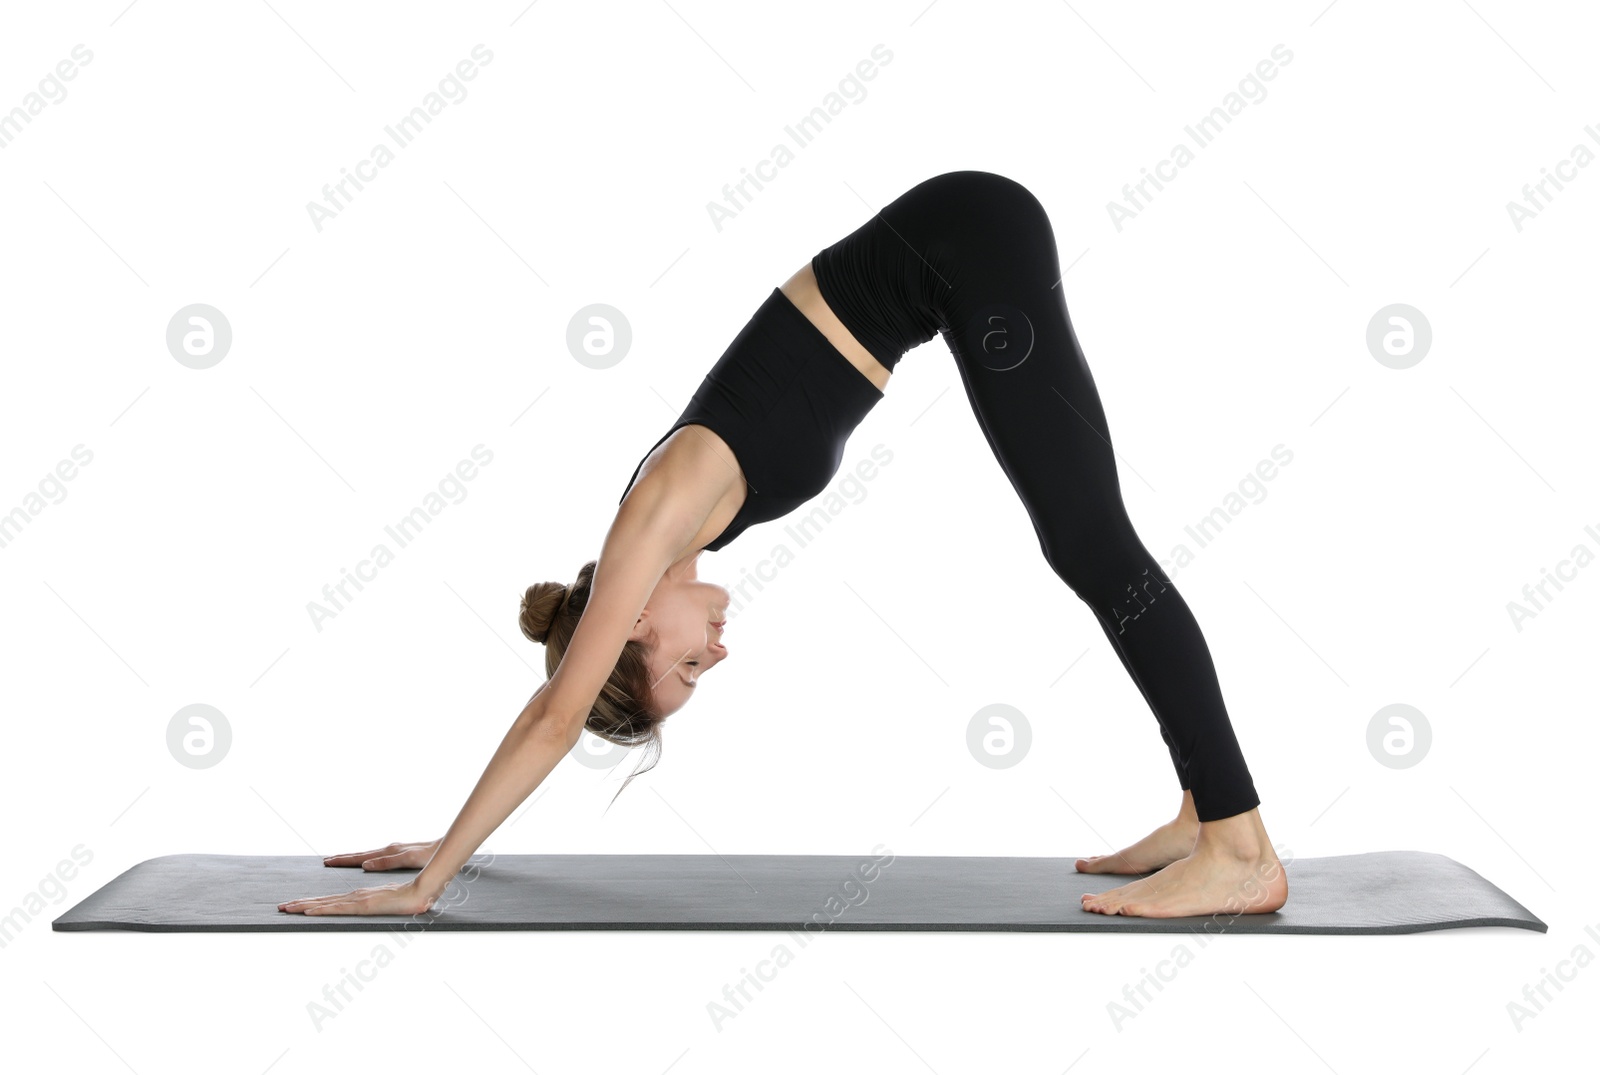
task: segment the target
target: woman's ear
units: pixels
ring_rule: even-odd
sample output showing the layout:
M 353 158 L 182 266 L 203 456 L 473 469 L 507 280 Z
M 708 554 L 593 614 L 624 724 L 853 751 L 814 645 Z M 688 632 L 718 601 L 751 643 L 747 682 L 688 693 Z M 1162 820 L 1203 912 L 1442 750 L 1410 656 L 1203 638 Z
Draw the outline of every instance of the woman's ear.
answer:
M 647 605 L 641 612 L 630 633 L 628 640 L 642 643 L 647 641 L 650 633 L 651 624 L 649 619 L 651 612 Z

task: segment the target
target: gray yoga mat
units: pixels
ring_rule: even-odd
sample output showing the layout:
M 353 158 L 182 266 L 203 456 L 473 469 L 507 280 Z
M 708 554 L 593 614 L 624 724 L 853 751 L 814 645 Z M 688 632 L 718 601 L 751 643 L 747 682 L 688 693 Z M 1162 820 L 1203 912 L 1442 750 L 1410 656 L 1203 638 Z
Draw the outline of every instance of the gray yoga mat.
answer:
M 861 855 L 675 855 L 577 854 L 481 856 L 465 867 L 431 912 L 415 916 L 309 916 L 278 912 L 277 903 L 403 880 L 416 871 L 365 873 L 358 869 L 324 867 L 317 857 L 180 854 L 147 860 L 124 872 L 53 921 L 55 931 L 109 930 L 192 932 L 442 930 L 773 930 L 1096 931 L 1315 934 L 1400 934 L 1461 927 L 1506 926 L 1545 932 L 1548 926 L 1495 885 L 1445 855 L 1414 851 L 1381 852 L 1286 861 L 1290 890 L 1286 907 L 1275 913 L 1161 919 L 1102 915 L 1081 910 L 1078 896 L 1126 884 L 1130 876 L 1078 874 L 1071 858 Z

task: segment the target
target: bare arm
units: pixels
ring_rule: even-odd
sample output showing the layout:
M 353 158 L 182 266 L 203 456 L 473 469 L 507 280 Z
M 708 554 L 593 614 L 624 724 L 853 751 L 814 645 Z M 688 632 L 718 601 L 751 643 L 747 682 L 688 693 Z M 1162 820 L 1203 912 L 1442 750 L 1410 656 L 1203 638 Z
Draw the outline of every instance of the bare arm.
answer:
M 610 528 L 597 561 L 591 595 L 559 667 L 518 716 L 432 858 L 414 881 L 421 894 L 434 901 L 486 838 L 532 793 L 578 740 L 592 704 L 612 672 L 624 646 L 658 581 L 700 527 L 693 513 L 665 509 L 661 483 L 635 486 Z
M 610 675 L 658 581 L 699 533 L 717 499 L 712 481 L 690 482 L 687 496 L 682 481 L 673 482 L 665 469 L 638 480 L 618 511 L 597 559 L 591 595 L 556 673 L 536 691 L 511 726 L 445 836 L 437 844 L 422 870 L 407 882 L 280 904 L 280 910 L 311 914 L 413 914 L 429 909 L 480 845 L 530 795 L 576 743 L 593 702 Z

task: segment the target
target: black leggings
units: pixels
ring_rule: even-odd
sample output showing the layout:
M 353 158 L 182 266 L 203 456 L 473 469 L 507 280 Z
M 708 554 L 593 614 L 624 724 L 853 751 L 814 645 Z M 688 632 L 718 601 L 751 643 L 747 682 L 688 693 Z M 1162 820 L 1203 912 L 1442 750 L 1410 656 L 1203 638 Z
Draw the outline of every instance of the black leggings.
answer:
M 960 171 L 933 177 L 908 190 L 849 236 L 819 252 L 812 262 L 824 299 L 862 344 L 891 369 L 905 351 L 940 332 L 954 355 L 969 401 L 992 451 L 1025 506 L 1049 566 L 1091 610 L 1158 722 L 1182 788 L 1191 790 L 1200 821 L 1228 818 L 1260 803 L 1228 715 L 1210 652 L 1192 611 L 1133 529 L 1122 500 L 1108 422 L 1069 317 L 1052 228 L 1040 201 L 1016 181 L 988 172 Z

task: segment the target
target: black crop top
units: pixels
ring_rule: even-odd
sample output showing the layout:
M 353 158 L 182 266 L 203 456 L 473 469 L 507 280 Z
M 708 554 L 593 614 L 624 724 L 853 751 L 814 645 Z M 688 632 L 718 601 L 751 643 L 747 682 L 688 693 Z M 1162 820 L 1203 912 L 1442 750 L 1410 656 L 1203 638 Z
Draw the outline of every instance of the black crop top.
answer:
M 884 394 L 776 286 L 703 379 L 679 419 L 640 460 L 619 502 L 627 497 L 647 457 L 676 430 L 691 423 L 707 426 L 730 446 L 746 479 L 747 497 L 729 525 L 704 548 L 717 552 L 750 526 L 782 517 L 823 491 L 840 467 L 847 438 Z

